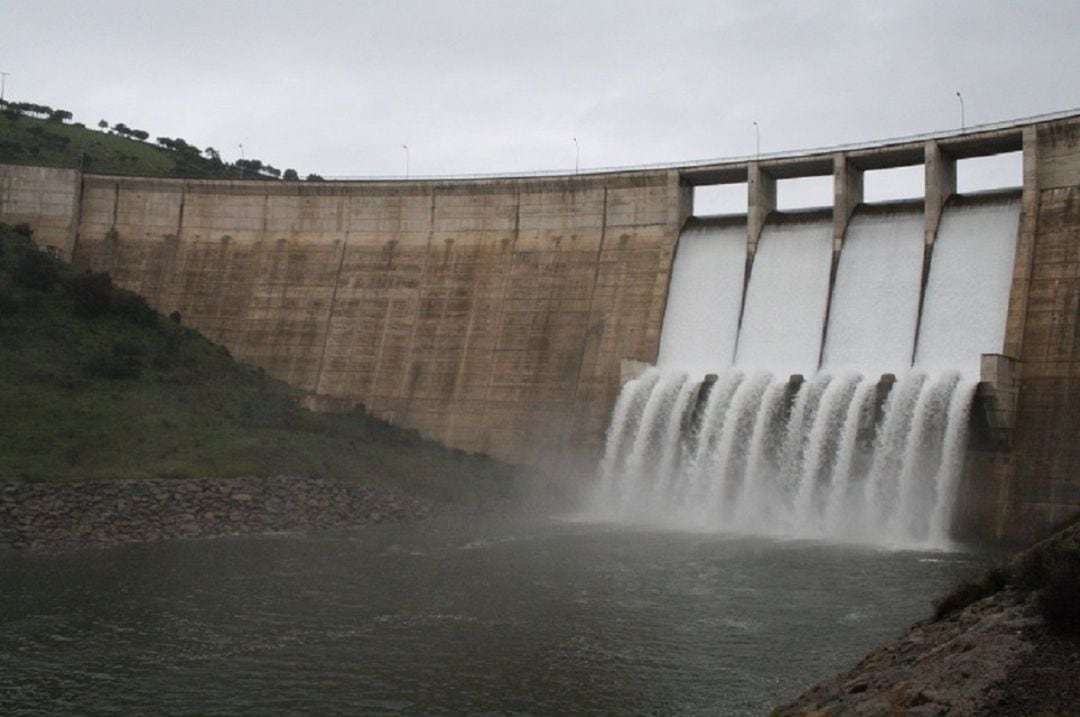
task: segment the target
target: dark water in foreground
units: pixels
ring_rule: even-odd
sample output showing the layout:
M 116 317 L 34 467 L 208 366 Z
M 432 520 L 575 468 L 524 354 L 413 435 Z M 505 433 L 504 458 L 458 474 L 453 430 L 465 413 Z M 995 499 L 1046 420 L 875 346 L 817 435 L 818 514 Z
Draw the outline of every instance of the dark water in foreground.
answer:
M 406 526 L 385 526 L 328 534 L 219 539 L 88 550 L 60 555 L 0 553 L 0 714 L 640 714 L 761 714 L 928 614 L 932 596 L 981 567 L 985 559 L 970 554 L 897 552 L 725 536 L 645 531 L 556 521 L 511 522 L 474 520 Z

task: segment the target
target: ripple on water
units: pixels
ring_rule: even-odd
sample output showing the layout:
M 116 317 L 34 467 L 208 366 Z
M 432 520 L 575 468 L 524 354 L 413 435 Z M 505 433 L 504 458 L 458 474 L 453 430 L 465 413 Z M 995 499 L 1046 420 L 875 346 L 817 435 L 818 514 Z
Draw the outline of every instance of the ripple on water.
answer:
M 815 679 L 843 668 L 879 638 L 926 614 L 926 597 L 981 566 L 978 556 L 850 550 L 841 547 L 623 529 L 577 522 L 485 525 L 435 523 L 423 526 L 383 526 L 335 535 L 192 541 L 85 552 L 76 560 L 45 556 L 18 560 L 19 596 L 1 601 L 0 704 L 5 715 L 51 713 L 189 713 L 232 715 L 301 712 L 333 713 L 758 714 Z M 0 555 L 0 575 L 15 574 L 12 556 Z

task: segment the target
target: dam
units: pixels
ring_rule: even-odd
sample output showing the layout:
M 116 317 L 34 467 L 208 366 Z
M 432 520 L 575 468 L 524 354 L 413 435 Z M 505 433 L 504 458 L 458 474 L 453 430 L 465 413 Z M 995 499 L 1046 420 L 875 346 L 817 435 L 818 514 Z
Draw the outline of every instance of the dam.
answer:
M 852 512 L 914 537 L 946 533 L 1011 542 L 1038 536 L 1080 508 L 1080 136 L 1080 114 L 1062 114 L 921 137 L 735 160 L 552 176 L 312 182 L 209 181 L 106 176 L 42 167 L 0 165 L 0 221 L 30 223 L 38 242 L 82 267 L 103 272 L 227 348 L 232 354 L 306 391 L 311 408 L 341 411 L 361 402 L 374 414 L 456 448 L 591 475 L 599 460 L 611 502 L 633 512 L 637 493 L 649 492 L 649 507 L 710 506 L 712 516 L 823 527 Z M 957 165 L 967 159 L 1020 152 L 1024 172 L 1017 188 L 982 195 L 957 194 Z M 864 202 L 867 174 L 900 167 L 922 167 L 924 195 L 913 202 Z M 778 209 L 778 184 L 809 176 L 832 181 L 832 206 L 796 211 Z M 745 189 L 746 211 L 720 218 L 696 215 L 695 190 L 720 184 Z M 853 479 L 877 463 L 888 468 L 872 491 Z
M 626 384 L 609 428 L 597 508 L 616 517 L 779 535 L 907 545 L 946 544 L 982 354 L 1001 346 L 1020 206 L 1014 197 L 998 196 L 951 205 L 943 215 L 924 286 L 923 216 L 919 208 L 886 206 L 884 211 L 858 210 L 847 230 L 831 289 L 832 217 L 811 215 L 765 227 L 746 287 L 739 272 L 725 277 L 745 243 L 725 228 L 683 234 L 675 261 L 657 367 Z M 719 280 L 735 290 L 727 302 L 706 294 Z M 724 315 L 715 329 L 698 318 Z

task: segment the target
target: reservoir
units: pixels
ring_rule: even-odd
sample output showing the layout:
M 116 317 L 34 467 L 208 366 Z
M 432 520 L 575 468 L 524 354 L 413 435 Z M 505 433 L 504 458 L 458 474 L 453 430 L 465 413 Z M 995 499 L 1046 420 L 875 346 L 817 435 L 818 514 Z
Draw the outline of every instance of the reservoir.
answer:
M 932 598 L 987 565 L 988 555 L 962 550 L 910 551 L 707 532 L 668 531 L 561 518 L 480 518 L 473 516 L 335 532 L 163 542 L 55 553 L 0 553 L 0 708 L 4 715 L 73 714 L 251 715 L 272 713 L 401 715 L 426 714 L 764 714 L 930 614 Z

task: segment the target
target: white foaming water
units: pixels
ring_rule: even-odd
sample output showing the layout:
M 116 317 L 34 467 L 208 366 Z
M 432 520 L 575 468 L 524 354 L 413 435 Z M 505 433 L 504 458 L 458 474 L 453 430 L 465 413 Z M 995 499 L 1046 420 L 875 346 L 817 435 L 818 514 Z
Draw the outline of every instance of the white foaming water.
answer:
M 945 547 L 967 440 L 968 416 L 978 377 L 979 354 L 1001 349 L 1017 219 L 1016 201 L 981 200 L 975 205 L 950 208 L 943 219 L 924 300 L 916 367 L 911 368 L 922 271 L 922 214 L 899 208 L 891 214 L 868 214 L 853 220 L 838 267 L 825 351 L 820 350 L 831 266 L 831 223 L 816 221 L 767 228 L 755 259 L 736 345 L 735 367 L 720 359 L 691 374 L 654 368 L 627 384 L 614 410 L 597 495 L 598 512 L 619 520 L 658 522 L 685 529 L 725 530 L 904 547 Z M 689 299 L 706 293 L 686 290 L 676 314 L 670 304 L 663 331 L 678 331 L 686 316 L 711 315 L 713 298 L 695 306 Z M 683 332 L 678 341 L 667 341 L 666 365 L 704 365 L 700 353 L 687 362 L 669 352 L 694 350 L 693 332 Z M 710 368 L 720 374 L 710 383 L 697 383 Z M 899 380 L 879 383 L 883 371 L 899 375 Z M 790 372 L 810 377 L 789 384 Z M 725 300 L 735 304 L 742 300 L 733 293 Z M 823 354 L 823 370 L 817 374 L 819 353 Z
M 621 408 L 638 407 L 640 420 L 615 419 L 617 424 L 636 426 L 626 462 L 618 468 L 617 479 L 600 486 L 596 504 L 601 514 L 620 520 L 654 522 L 686 529 L 727 530 L 799 538 L 849 541 L 901 547 L 942 547 L 948 544 L 948 524 L 965 447 L 968 409 L 975 384 L 962 382 L 956 371 L 930 381 L 921 371 L 908 374 L 884 397 L 876 379 L 864 379 L 855 373 L 833 378 L 822 375 L 797 387 L 763 373 L 749 378 L 729 371 L 712 387 L 708 400 L 697 404 L 702 425 L 691 434 L 671 432 L 687 424 L 671 411 L 692 415 L 696 407 L 686 378 L 636 382 L 626 388 L 635 398 L 620 402 Z M 665 450 L 664 441 L 680 446 L 678 451 Z
M 946 208 L 934 245 L 914 364 L 929 371 L 958 370 L 968 379 L 978 380 L 980 353 L 998 353 L 1002 351 L 1019 216 L 1019 200 L 1003 199 Z
M 682 368 L 696 375 L 730 366 L 733 361 L 742 299 L 746 261 L 746 224 L 728 227 L 690 227 L 680 238 L 672 272 L 657 363 L 660 368 Z
M 766 227 L 760 240 L 747 290 L 743 319 L 738 338 L 735 365 L 751 370 L 766 370 L 780 375 L 792 373 L 813 374 L 818 365 L 825 312 L 828 300 L 832 246 L 832 223 L 830 219 L 790 223 Z
M 672 440 L 678 438 L 670 433 L 673 427 L 670 420 L 682 394 L 682 388 L 689 378 L 685 372 L 675 372 L 662 375 L 648 394 L 643 406 L 635 440 L 623 469 L 624 475 L 631 476 L 635 479 L 631 484 L 623 480 L 620 500 L 623 505 L 636 506 L 653 493 L 653 488 L 661 479 L 662 473 L 667 467 L 663 459 L 665 449 Z
M 600 469 L 602 490 L 609 494 L 619 482 L 619 472 L 625 462 L 625 452 L 631 447 L 636 436 L 641 412 L 650 392 L 658 381 L 660 374 L 656 369 L 651 369 L 625 384 L 616 404 L 612 419 L 607 430 L 605 454 Z
M 924 246 L 924 215 L 920 210 L 899 213 L 856 215 L 850 223 L 839 262 L 830 310 L 823 365 L 824 369 L 833 372 L 856 370 L 871 375 L 886 373 L 902 374 L 910 367 L 918 318 Z

